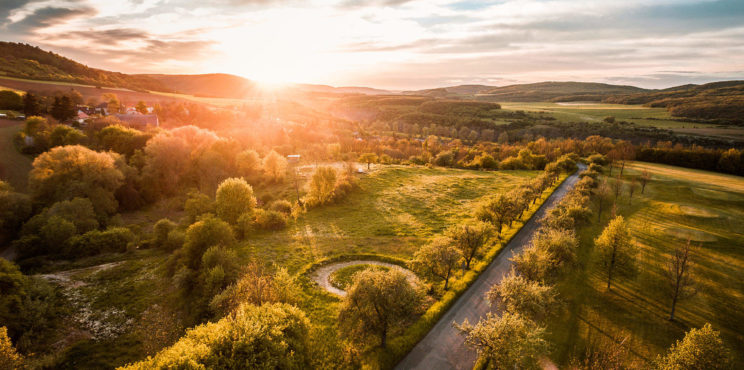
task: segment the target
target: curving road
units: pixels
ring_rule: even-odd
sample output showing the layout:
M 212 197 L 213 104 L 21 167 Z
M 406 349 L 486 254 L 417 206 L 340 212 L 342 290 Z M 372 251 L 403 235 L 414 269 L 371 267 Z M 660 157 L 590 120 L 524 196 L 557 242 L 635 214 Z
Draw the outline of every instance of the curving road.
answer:
M 491 307 L 485 299 L 485 295 L 492 285 L 497 284 L 509 270 L 512 264 L 510 260 L 513 254 L 520 252 L 531 240 L 539 225 L 537 221 L 542 218 L 546 211 L 551 208 L 566 195 L 579 179 L 578 174 L 585 169 L 585 165 L 579 164 L 579 170 L 565 180 L 551 195 L 534 215 L 519 231 L 471 286 L 454 304 L 426 335 L 396 367 L 396 369 L 424 369 L 428 370 L 451 369 L 472 369 L 477 357 L 476 352 L 467 347 L 464 343 L 464 336 L 451 324 L 455 322 L 460 324 L 466 319 L 472 324 L 476 323 L 490 311 Z

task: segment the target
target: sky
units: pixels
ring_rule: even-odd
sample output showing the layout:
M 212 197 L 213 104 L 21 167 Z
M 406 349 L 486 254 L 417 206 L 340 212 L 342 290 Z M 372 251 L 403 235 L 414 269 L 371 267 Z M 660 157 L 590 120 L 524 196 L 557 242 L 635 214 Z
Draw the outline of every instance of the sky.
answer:
M 128 73 L 230 73 L 269 83 L 295 82 L 327 84 L 337 86 L 367 86 L 399 90 L 430 88 L 463 84 L 505 85 L 544 81 L 589 81 L 657 88 L 730 79 L 744 79 L 744 0 L 512 0 L 490 1 L 447 0 L 337 0 L 333 1 L 297 0 L 0 0 L 0 40 L 30 43 L 93 67 Z

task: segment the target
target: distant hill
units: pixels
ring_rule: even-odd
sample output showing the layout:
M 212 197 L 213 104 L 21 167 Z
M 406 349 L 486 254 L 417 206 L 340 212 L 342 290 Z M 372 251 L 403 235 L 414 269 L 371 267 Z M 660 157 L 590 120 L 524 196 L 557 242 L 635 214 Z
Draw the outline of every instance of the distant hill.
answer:
M 378 95 L 384 95 L 395 94 L 393 92 L 386 90 L 364 87 L 346 86 L 348 87 L 335 87 L 327 85 L 311 84 L 294 84 L 293 86 L 300 90 L 310 92 L 334 93 L 347 94 L 355 94 Z
M 183 75 L 159 74 L 153 74 L 135 75 L 155 80 L 164 85 L 169 87 L 178 92 L 202 97 L 241 98 L 249 97 L 256 93 L 256 83 L 245 78 L 228 74 L 217 73 L 213 74 Z
M 616 95 L 605 98 L 602 102 L 621 104 L 642 104 L 653 107 L 666 107 L 673 116 L 720 121 L 726 123 L 744 124 L 744 81 L 722 81 L 699 85 L 690 84 L 662 90 L 656 90 L 637 93 Z
M 572 82 L 542 82 L 538 83 L 510 85 L 483 91 L 476 95 L 478 99 L 497 101 L 523 102 L 532 101 L 551 101 L 556 102 L 579 101 L 600 101 L 609 96 L 620 94 L 627 94 L 647 92 L 649 90 L 637 87 L 624 85 L 615 85 L 600 83 Z
M 76 83 L 97 86 L 126 88 L 139 91 L 148 90 L 154 90 L 166 92 L 174 91 L 160 82 L 143 76 L 129 75 L 121 73 L 92 68 L 59 55 L 27 44 L 6 42 L 0 42 L 0 75 L 4 76 L 38 80 L 45 80 Z
M 496 87 L 494 86 L 471 84 L 469 85 L 461 85 L 439 88 L 410 91 L 404 91 L 403 94 L 410 95 L 418 95 L 445 98 L 466 98 L 487 90 L 493 89 Z

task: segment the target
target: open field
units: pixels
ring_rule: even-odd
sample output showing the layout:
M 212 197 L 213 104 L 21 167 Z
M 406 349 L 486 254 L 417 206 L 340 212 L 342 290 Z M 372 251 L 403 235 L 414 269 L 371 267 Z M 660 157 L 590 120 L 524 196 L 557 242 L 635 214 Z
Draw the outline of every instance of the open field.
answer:
M 582 103 L 518 102 L 501 103 L 502 109 L 515 111 L 519 110 L 550 113 L 557 119 L 563 121 L 570 121 L 601 122 L 605 117 L 612 116 L 618 121 L 632 122 L 639 126 L 649 126 L 673 130 L 679 133 L 727 138 L 744 138 L 744 128 L 734 126 L 730 127 L 708 124 L 686 122 L 675 120 L 665 108 L 652 108 L 639 105 L 608 104 L 596 103 Z
M 395 166 L 385 166 L 364 176 L 359 183 L 360 187 L 341 203 L 312 210 L 284 230 L 275 232 L 264 232 L 251 236 L 243 249 L 247 255 L 255 256 L 267 261 L 274 261 L 295 271 L 305 264 L 327 256 L 358 253 L 381 254 L 408 259 L 420 245 L 449 226 L 472 216 L 475 205 L 482 196 L 511 189 L 537 175 L 539 171 L 508 171 L 490 172 L 435 168 Z
M 23 123 L 18 121 L 6 120 L 0 119 L 0 179 L 8 181 L 17 191 L 25 191 L 26 187 L 28 173 L 31 169 L 31 165 L 32 159 L 18 152 L 13 144 L 13 135 L 23 128 Z
M 592 261 L 593 240 L 607 223 L 609 212 L 604 212 L 601 225 L 594 224 L 580 231 L 581 244 L 578 262 L 587 269 L 578 269 L 559 285 L 560 294 L 566 302 L 566 309 L 548 328 L 554 348 L 553 359 L 564 364 L 572 357 L 582 354 L 585 343 L 611 336 L 631 335 L 630 346 L 633 359 L 644 367 L 677 340 L 690 328 L 703 326 L 707 321 L 721 331 L 727 344 L 736 352 L 740 367 L 744 358 L 744 288 L 744 178 L 676 167 L 637 162 L 628 165 L 623 173 L 626 179 L 639 175 L 641 171 L 648 170 L 653 176 L 643 195 L 637 190 L 631 206 L 625 188 L 618 202 L 618 213 L 626 217 L 639 250 L 639 272 L 634 278 L 614 280 L 612 292 L 606 292 L 606 277 Z M 664 270 L 674 248 L 686 242 L 688 238 L 697 246 L 693 259 L 697 293 L 694 297 L 678 302 L 675 322 L 668 321 L 670 303 L 663 278 Z

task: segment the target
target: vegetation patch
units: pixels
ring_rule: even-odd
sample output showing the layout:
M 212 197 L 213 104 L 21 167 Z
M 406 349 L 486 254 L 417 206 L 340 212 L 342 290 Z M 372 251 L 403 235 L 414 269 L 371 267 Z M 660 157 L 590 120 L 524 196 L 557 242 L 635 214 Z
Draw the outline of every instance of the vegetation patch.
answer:
M 332 273 L 329 278 L 329 282 L 335 287 L 342 290 L 346 290 L 353 282 L 353 276 L 358 272 L 370 269 L 377 269 L 387 271 L 391 268 L 384 266 L 378 266 L 370 264 L 358 264 L 341 268 Z
M 686 206 L 682 205 L 684 206 L 679 206 L 680 211 L 686 215 L 697 217 L 708 218 L 716 218 L 720 217 L 719 214 L 708 209 L 699 207 L 690 206 Z

